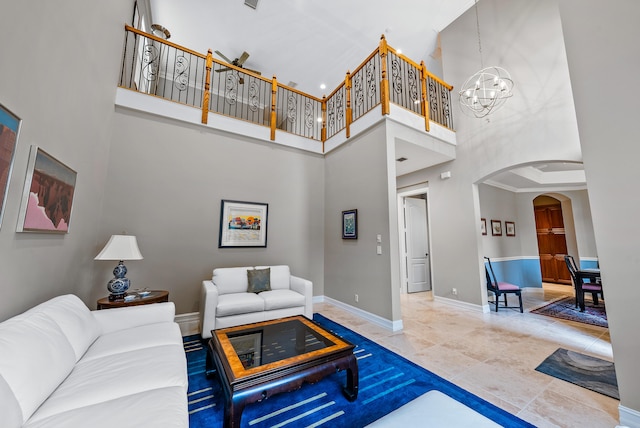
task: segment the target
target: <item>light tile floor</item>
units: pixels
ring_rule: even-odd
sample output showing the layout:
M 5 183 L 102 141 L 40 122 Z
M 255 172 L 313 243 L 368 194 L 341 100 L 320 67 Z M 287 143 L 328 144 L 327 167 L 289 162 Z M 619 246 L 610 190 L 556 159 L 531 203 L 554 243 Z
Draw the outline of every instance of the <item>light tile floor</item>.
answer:
M 560 347 L 613 361 L 608 329 L 529 313 L 527 311 L 574 292 L 568 285 L 544 284 L 543 289 L 523 294 L 525 313 L 521 315 L 518 310 L 505 309 L 484 314 L 434 301 L 430 292 L 402 295 L 403 332 L 393 333 L 329 303 L 314 304 L 315 311 L 373 340 L 444 378 L 539 427 L 613 427 L 617 426 L 619 401 L 538 372 L 534 370 L 544 359 Z

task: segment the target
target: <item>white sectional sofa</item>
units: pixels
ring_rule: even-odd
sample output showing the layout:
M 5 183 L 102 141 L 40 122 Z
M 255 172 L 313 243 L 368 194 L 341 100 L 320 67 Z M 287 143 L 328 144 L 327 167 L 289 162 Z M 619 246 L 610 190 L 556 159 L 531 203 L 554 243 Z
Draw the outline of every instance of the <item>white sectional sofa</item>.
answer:
M 313 293 L 311 281 L 291 275 L 289 266 L 284 265 L 268 266 L 221 268 L 214 269 L 212 279 L 203 281 L 200 304 L 201 334 L 203 338 L 210 338 L 212 330 L 296 315 L 304 315 L 311 319 L 313 315 Z M 248 270 L 260 270 L 270 268 L 270 290 L 257 293 L 249 292 Z
M 188 383 L 185 353 L 179 328 L 174 321 L 175 308 L 172 302 L 97 311 L 92 311 L 75 295 L 65 295 L 54 298 L 0 324 L 0 424 L 3 428 L 98 427 L 110 428 L 145 427 L 188 427 L 187 389 Z

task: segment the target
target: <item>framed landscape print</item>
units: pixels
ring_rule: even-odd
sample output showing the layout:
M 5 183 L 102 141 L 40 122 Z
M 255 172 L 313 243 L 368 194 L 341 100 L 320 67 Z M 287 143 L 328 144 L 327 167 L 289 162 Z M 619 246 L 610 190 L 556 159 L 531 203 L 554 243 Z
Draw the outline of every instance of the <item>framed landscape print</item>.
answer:
M 25 184 L 19 215 L 17 232 L 26 232 L 68 233 L 72 209 L 73 200 L 76 182 L 76 172 L 33 144 L 30 151 Z
M 500 220 L 491 220 L 491 224 L 492 236 L 502 236 L 502 224 Z
M 514 236 L 516 235 L 515 230 L 515 222 L 509 221 L 505 221 L 505 228 L 506 236 Z
M 357 209 L 342 211 L 342 239 L 357 239 Z
M 226 200 L 221 200 L 220 226 L 219 241 L 219 248 L 238 247 L 267 247 L 268 204 L 251 202 L 246 202 Z
M 21 123 L 21 119 L 16 116 L 0 103 L 0 225 L 1 227 L 5 203 L 8 192 L 9 182 L 11 175 L 16 147 Z

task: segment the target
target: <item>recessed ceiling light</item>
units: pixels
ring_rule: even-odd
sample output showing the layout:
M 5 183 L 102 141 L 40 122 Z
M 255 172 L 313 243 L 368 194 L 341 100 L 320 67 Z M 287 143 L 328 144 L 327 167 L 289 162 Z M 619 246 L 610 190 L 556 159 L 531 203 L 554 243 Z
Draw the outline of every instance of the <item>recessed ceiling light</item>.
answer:
M 397 49 L 396 51 L 398 54 L 402 54 L 402 49 Z
M 326 84 L 322 83 L 320 86 L 320 89 L 324 90 L 325 88 L 326 90 Z

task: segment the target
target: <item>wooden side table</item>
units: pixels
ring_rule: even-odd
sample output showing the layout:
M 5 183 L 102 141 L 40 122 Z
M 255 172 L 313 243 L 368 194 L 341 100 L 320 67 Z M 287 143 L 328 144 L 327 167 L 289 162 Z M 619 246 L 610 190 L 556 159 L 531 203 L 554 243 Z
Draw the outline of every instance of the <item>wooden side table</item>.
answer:
M 106 309 L 124 307 L 142 305 L 163 302 L 168 302 L 169 292 L 165 290 L 149 290 L 149 294 L 144 296 L 140 296 L 134 293 L 129 294 L 128 296 L 135 295 L 135 298 L 128 300 L 122 299 L 110 301 L 108 296 L 100 299 L 97 302 L 97 310 Z

